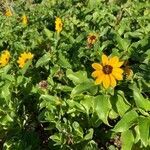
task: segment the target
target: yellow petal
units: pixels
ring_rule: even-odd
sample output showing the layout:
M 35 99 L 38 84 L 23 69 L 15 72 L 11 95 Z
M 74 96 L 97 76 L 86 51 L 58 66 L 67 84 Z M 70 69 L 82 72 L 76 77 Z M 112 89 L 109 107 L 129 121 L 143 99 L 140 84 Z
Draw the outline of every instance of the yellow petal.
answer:
M 110 79 L 110 83 L 112 87 L 115 87 L 116 85 L 116 81 L 112 74 L 109 75 Z
M 101 76 L 102 72 L 103 71 L 95 71 L 92 73 L 92 77 L 95 77 L 93 78 Z
M 98 63 L 93 63 L 92 66 L 95 70 L 102 70 L 102 66 Z
M 119 58 L 116 56 L 115 56 L 111 58 L 110 59 L 108 64 L 112 66 L 116 65 L 119 61 Z
M 111 66 L 115 67 L 121 67 L 123 65 L 124 61 L 122 61 L 117 63 Z
M 101 73 L 100 77 L 99 75 L 95 82 L 95 84 L 101 84 L 102 80 L 103 81 L 105 74 L 103 73 Z
M 110 79 L 109 75 L 104 75 L 103 82 L 104 89 L 105 87 L 107 89 L 110 85 Z
M 119 68 L 113 68 L 113 72 L 115 73 L 122 74 L 123 73 L 123 69 Z
M 102 57 L 102 63 L 103 65 L 107 65 L 108 63 L 108 57 L 107 56 L 103 54 Z
M 115 79 L 120 80 L 124 79 L 123 78 L 122 74 L 114 72 L 112 72 L 112 76 L 113 75 Z

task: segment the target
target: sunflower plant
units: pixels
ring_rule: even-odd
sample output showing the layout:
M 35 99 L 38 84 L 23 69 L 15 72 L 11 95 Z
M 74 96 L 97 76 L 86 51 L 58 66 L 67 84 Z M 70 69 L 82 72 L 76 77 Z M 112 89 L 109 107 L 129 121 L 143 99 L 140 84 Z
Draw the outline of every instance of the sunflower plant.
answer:
M 78 0 L 74 1 L 68 0 L 27 0 L 25 1 L 14 0 L 0 2 L 0 20 L 1 24 L 0 33 L 0 111 L 0 149 L 9 150 L 22 150 L 26 149 L 33 150 L 37 149 L 72 150 L 97 150 L 101 149 L 116 150 L 146 150 L 150 149 L 150 82 L 150 59 L 149 36 L 150 30 L 149 25 L 150 17 L 148 1 L 140 0 L 127 1 L 111 0 L 88 0 L 82 1 Z

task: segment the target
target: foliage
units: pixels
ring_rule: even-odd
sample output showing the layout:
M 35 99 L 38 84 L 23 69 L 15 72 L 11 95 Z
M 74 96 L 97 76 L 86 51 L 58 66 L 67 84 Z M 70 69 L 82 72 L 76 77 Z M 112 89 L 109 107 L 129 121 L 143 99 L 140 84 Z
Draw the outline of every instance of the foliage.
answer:
M 33 150 L 37 149 L 70 150 L 91 150 L 106 149 L 110 150 L 119 149 L 125 150 L 150 149 L 150 56 L 150 39 L 149 35 L 150 31 L 150 13 L 149 2 L 145 0 L 126 0 L 122 1 L 116 0 L 16 0 L 12 1 L 1 1 L 0 24 L 1 24 L 0 33 L 0 51 L 8 50 L 11 56 L 9 62 L 6 66 L 0 68 L 0 144 L 4 150 Z M 93 71 L 92 63 L 101 61 L 100 59 L 103 53 L 109 56 L 116 56 L 125 62 L 122 67 L 124 74 L 123 80 L 118 82 L 116 87 L 106 89 L 101 85 L 95 85 L 94 80 L 91 75 Z M 24 66 L 20 68 L 17 61 L 21 54 L 28 52 L 35 57 L 24 62 Z M 57 17 L 61 23 L 61 30 L 55 32 L 55 21 Z M 89 42 L 89 35 L 95 35 L 94 42 Z M 8 7 L 12 14 L 7 16 Z M 26 19 L 23 22 L 22 17 Z

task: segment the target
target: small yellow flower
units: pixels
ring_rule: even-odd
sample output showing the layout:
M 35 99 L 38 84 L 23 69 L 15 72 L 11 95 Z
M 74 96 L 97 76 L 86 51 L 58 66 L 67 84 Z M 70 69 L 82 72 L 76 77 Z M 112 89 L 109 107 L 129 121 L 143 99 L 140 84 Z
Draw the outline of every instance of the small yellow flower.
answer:
M 8 17 L 13 15 L 11 9 L 8 7 L 5 11 L 5 16 L 9 16 Z
M 7 65 L 10 59 L 10 54 L 8 50 L 7 50 L 3 51 L 3 52 L 0 57 L 0 67 L 3 67 Z
M 26 52 L 22 53 L 18 59 L 17 63 L 18 63 L 20 68 L 23 68 L 25 64 L 27 61 L 32 59 L 33 58 L 33 54 L 32 54 L 29 52 Z
M 60 18 L 58 16 L 55 21 L 55 29 L 58 33 L 62 31 L 62 28 L 63 24 Z
M 97 36 L 95 34 L 91 33 L 90 33 L 87 38 L 87 41 L 89 45 L 93 45 L 96 41 L 97 40 Z
M 24 14 L 22 17 L 22 23 L 25 25 L 29 24 L 28 23 L 28 19 L 26 15 Z
M 92 74 L 92 77 L 96 78 L 95 84 L 99 84 L 103 83 L 104 88 L 107 88 L 111 86 L 114 87 L 116 86 L 116 80 L 122 80 L 123 78 L 123 70 L 120 68 L 123 64 L 123 62 L 120 62 L 118 57 L 117 56 L 111 57 L 113 58 L 108 58 L 107 56 L 103 54 L 102 57 L 102 61 L 101 65 L 100 63 L 93 63 L 92 66 L 95 70 Z

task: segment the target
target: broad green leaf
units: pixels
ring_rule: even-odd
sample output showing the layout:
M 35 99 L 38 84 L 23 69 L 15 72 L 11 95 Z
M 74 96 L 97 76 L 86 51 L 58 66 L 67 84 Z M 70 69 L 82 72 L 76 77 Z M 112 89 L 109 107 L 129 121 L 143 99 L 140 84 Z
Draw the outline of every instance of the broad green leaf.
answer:
M 70 109 L 67 113 L 71 113 L 77 111 L 81 112 L 86 113 L 86 111 L 82 104 L 79 103 L 73 100 L 68 100 L 67 103 L 68 104 Z
M 90 112 L 93 112 L 94 106 L 94 98 L 95 97 L 91 96 L 86 95 L 82 101 L 80 103 L 85 107 L 87 114 L 88 116 Z
M 53 37 L 53 33 L 49 30 L 46 28 L 44 28 L 45 33 L 49 40 L 50 39 Z
M 91 82 L 84 82 L 78 85 L 74 88 L 73 89 L 71 93 L 71 97 L 73 97 L 84 92 L 92 92 L 92 93 L 97 91 L 97 86 L 93 83 L 95 82 L 89 81 Z
M 112 108 L 109 113 L 109 118 L 112 119 L 116 119 L 118 117 L 118 113 L 116 113 Z
M 36 64 L 36 68 L 37 68 L 41 66 L 46 65 L 51 59 L 51 54 L 48 52 L 42 56 L 37 62 Z
M 148 145 L 148 139 L 150 138 L 149 134 L 150 130 L 150 117 L 139 117 L 138 121 L 139 119 L 139 128 L 140 138 L 142 142 L 145 147 Z
M 65 56 L 61 53 L 59 53 L 58 59 L 58 63 L 61 67 L 69 69 L 71 68 L 71 65 Z
M 72 91 L 72 87 L 63 85 L 61 84 L 57 84 L 56 90 L 57 89 L 58 89 L 62 91 L 66 92 L 70 91 L 68 92 Z
M 121 119 L 115 126 L 113 130 L 116 132 L 122 132 L 126 131 L 131 127 L 137 122 L 138 114 L 137 115 L 136 111 L 132 110 L 128 112 L 124 114 L 124 115 Z
M 127 102 L 122 92 L 121 91 L 119 95 L 119 91 L 117 95 L 117 100 L 116 104 L 117 110 L 120 116 L 123 116 L 125 113 L 130 107 L 130 106 Z
M 121 133 L 121 135 L 122 146 L 121 150 L 131 150 L 134 143 L 134 138 L 133 134 L 131 130 L 128 130 Z
M 86 81 L 88 80 L 87 75 L 88 74 L 84 71 L 73 72 L 71 69 L 68 69 L 66 72 L 66 76 L 76 85 Z
M 134 127 L 135 132 L 135 136 L 134 143 L 137 143 L 140 139 L 140 138 L 139 125 L 138 125 Z
M 93 0 L 95 1 L 91 0 L 88 0 L 88 7 L 90 8 L 94 8 L 99 7 L 97 6 L 101 4 L 101 0 Z
M 136 105 L 138 107 L 145 110 L 146 111 L 150 111 L 150 100 L 147 99 L 143 97 L 143 96 L 140 92 L 140 90 L 136 87 L 134 87 L 133 90 L 133 94 Z
M 6 67 L 0 68 L 0 74 L 5 73 L 3 74 L 7 74 L 7 73 L 11 68 L 12 67 L 9 63 L 8 65 L 4 66 Z
M 41 95 L 40 97 L 40 101 L 42 99 L 43 100 L 40 104 L 40 108 L 46 107 L 46 108 L 50 109 L 54 108 L 57 104 L 58 101 L 59 103 L 59 101 L 58 97 L 49 95 Z
M 127 51 L 130 45 L 130 41 L 129 41 L 126 39 L 121 38 L 119 34 L 118 35 L 117 33 L 116 38 L 118 45 L 119 49 L 124 50 L 122 51 Z
M 10 88 L 11 84 L 9 81 L 7 84 L 6 82 L 2 89 L 1 96 L 2 97 L 4 98 L 7 105 L 10 105 L 11 101 L 11 93 Z
M 130 106 L 126 100 L 123 93 L 120 91 L 121 92 L 118 91 L 116 95 L 112 96 L 110 100 L 111 101 L 112 109 L 121 116 L 123 116 L 126 111 L 130 108 Z
M 85 37 L 84 37 L 83 33 L 79 35 L 76 39 L 76 43 L 80 43 Z
M 6 74 L 2 74 L 1 77 L 2 80 L 7 80 L 11 82 L 15 82 L 15 78 L 14 75 Z
M 107 119 L 109 115 L 109 111 L 111 110 L 111 106 L 110 101 L 108 97 L 103 95 L 99 95 L 95 97 L 94 101 L 94 105 L 95 111 L 97 114 L 100 120 L 101 119 L 105 124 L 109 125 L 108 120 L 109 119 Z

